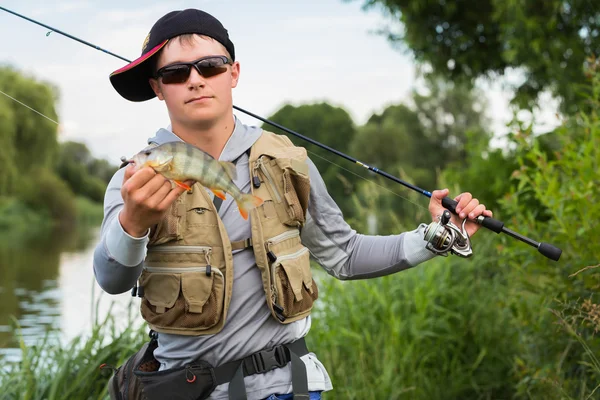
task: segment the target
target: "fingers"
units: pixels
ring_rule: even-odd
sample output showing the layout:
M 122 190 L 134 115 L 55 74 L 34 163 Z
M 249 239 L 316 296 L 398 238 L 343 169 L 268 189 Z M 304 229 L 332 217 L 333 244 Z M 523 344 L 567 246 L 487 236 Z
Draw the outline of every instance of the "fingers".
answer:
M 175 187 L 171 189 L 161 202 L 157 205 L 157 208 L 161 210 L 166 210 L 186 189 L 183 188 L 179 186 L 175 186 Z
M 126 169 L 123 183 L 123 187 L 126 191 L 131 192 L 137 190 L 143 186 L 155 176 L 157 175 L 153 169 L 149 167 L 145 167 L 141 169 L 136 171 L 134 165 L 129 165 Z
M 148 181 L 141 187 L 136 191 L 136 199 L 140 202 L 145 200 L 149 200 L 156 193 L 166 184 L 170 185 L 167 179 L 163 176 L 159 174 L 156 174 Z
M 458 203 L 455 209 L 460 218 L 464 219 L 479 203 L 477 199 L 473 199 L 471 194 L 467 192 L 459 194 L 455 199 Z
M 474 219 L 480 215 L 485 211 L 485 205 L 481 204 L 478 204 L 472 211 L 468 212 L 468 218 L 470 219 Z M 476 200 L 478 199 L 473 199 Z
M 135 170 L 135 165 L 130 163 L 125 168 L 125 175 L 123 181 L 124 184 L 136 171 Z
M 172 185 L 168 180 L 164 180 L 161 186 L 149 197 L 147 201 L 149 208 L 155 209 L 159 209 L 159 206 L 172 189 Z
M 440 201 L 441 204 L 441 200 L 449 194 L 449 190 L 447 189 L 442 189 L 440 190 L 435 190 L 431 193 L 433 198 L 434 198 Z

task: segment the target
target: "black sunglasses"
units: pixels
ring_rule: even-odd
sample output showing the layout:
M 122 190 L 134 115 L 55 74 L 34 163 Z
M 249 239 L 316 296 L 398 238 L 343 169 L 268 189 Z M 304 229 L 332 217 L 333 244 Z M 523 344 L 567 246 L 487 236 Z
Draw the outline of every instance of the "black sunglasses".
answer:
M 162 82 L 165 84 L 176 84 L 183 83 L 187 81 L 191 72 L 191 68 L 194 67 L 201 76 L 208 78 L 226 72 L 227 68 L 227 65 L 232 65 L 233 63 L 227 56 L 207 56 L 191 62 L 180 62 L 171 64 L 158 69 L 155 75 L 155 78 L 162 78 Z

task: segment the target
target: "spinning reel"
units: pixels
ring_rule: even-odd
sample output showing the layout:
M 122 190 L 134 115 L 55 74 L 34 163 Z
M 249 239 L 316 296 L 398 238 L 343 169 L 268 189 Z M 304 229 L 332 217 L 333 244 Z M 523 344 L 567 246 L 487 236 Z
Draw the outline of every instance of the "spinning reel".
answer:
M 425 230 L 424 240 L 427 241 L 426 248 L 435 253 L 447 257 L 451 253 L 465 258 L 469 257 L 473 254 L 470 239 L 465 229 L 466 217 L 462 223 L 462 227 L 460 228 L 450 221 L 451 214 L 449 210 L 444 210 L 443 214 L 438 217 L 439 222 L 432 222 Z

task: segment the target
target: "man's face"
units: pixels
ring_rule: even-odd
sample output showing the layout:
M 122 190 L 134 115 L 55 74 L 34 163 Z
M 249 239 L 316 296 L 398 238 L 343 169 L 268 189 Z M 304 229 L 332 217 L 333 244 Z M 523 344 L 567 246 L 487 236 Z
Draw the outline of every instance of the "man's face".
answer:
M 226 72 L 208 77 L 201 76 L 196 69 L 192 67 L 189 77 L 185 82 L 168 84 L 164 83 L 162 78 L 150 79 L 150 83 L 158 98 L 166 103 L 173 126 L 185 126 L 189 128 L 200 127 L 209 127 L 231 113 L 232 105 L 232 89 L 237 86 L 240 71 L 239 63 L 235 61 L 234 65 L 226 65 Z M 170 40 L 160 53 L 156 63 L 156 70 L 174 63 L 195 61 L 203 57 L 216 55 L 227 56 L 227 52 L 220 43 L 212 39 L 194 35 L 192 40 L 180 40 L 176 38 Z

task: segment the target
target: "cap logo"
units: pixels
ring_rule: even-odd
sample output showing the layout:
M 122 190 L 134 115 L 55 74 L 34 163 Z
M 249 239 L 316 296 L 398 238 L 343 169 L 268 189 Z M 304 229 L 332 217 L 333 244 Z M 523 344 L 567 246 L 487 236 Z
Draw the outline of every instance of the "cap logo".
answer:
M 142 52 L 146 52 L 145 51 L 150 39 L 150 34 L 148 34 L 145 39 L 142 46 Z

